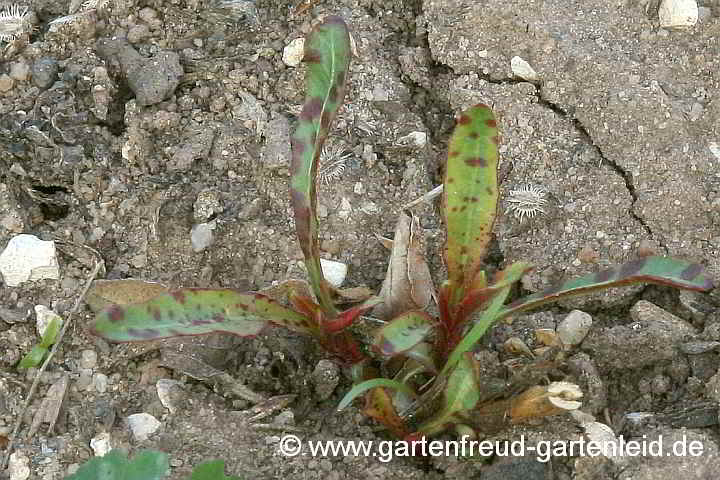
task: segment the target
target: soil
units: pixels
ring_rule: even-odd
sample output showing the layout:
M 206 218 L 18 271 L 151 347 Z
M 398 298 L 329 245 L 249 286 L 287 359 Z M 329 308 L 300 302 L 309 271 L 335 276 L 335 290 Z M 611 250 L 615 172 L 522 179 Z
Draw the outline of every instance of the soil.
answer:
M 288 194 L 289 137 L 304 98 L 304 67 L 285 65 L 282 51 L 291 41 L 308 33 L 315 18 L 334 12 L 348 21 L 356 47 L 346 101 L 333 128 L 318 193 L 322 257 L 349 265 L 345 286 L 366 286 L 377 292 L 386 272 L 388 253 L 376 236 L 391 237 L 403 206 L 441 183 L 443 158 L 456 113 L 479 101 L 493 106 L 502 135 L 500 175 L 503 200 L 488 261 L 494 268 L 522 258 L 537 267 L 522 283 L 524 293 L 538 291 L 556 281 L 649 254 L 671 255 L 703 264 L 718 282 L 720 267 L 720 0 L 700 0 L 700 21 L 689 30 L 660 29 L 657 0 L 620 1 L 328 0 L 244 0 L 100 1 L 74 18 L 50 24 L 79 6 L 48 0 L 28 3 L 31 29 L 0 48 L 0 248 L 20 232 L 57 242 L 61 278 L 0 287 L 0 439 L 10 435 L 36 371 L 19 371 L 14 365 L 37 341 L 34 305 L 45 305 L 67 318 L 98 257 L 104 261 L 103 279 L 140 278 L 171 286 L 228 287 L 256 291 L 288 278 L 304 278 L 302 255 L 296 241 Z M 108 344 L 87 332 L 93 313 L 83 304 L 42 379 L 14 447 L 14 463 L 26 459 L 33 479 L 61 479 L 94 455 L 89 442 L 106 432 L 113 448 L 162 450 L 170 455 L 171 479 L 187 478 L 193 466 L 210 457 L 225 459 L 227 473 L 247 479 L 312 478 L 349 479 L 571 478 L 600 479 L 715 478 L 718 465 L 719 319 L 715 294 L 681 294 L 668 288 L 636 286 L 583 298 L 497 326 L 482 346 L 504 361 L 512 357 L 502 346 L 513 335 L 536 347 L 535 328 L 555 328 L 573 308 L 590 313 L 595 321 L 587 341 L 568 353 L 568 361 L 551 379 L 577 382 L 585 393 L 584 411 L 611 426 L 617 435 L 696 439 L 705 446 L 702 457 L 636 457 L 619 462 L 605 457 L 559 456 L 544 464 L 529 456 L 478 460 L 453 456 L 380 460 L 362 456 L 283 456 L 278 453 L 279 438 L 288 433 L 310 440 L 388 440 L 388 436 L 354 406 L 339 414 L 335 408 L 351 383 L 310 340 L 277 329 L 250 340 L 223 335 L 127 345 Z M 578 420 L 565 415 L 531 425 L 508 427 L 487 438 L 571 441 L 583 437 Z M 426 238 L 428 263 L 437 283 L 444 275 L 441 250 L 445 235 L 437 202 L 412 207 Z M 64 377 L 70 382 L 55 426 L 25 436 L 51 385 Z M 544 191 L 549 203 L 532 218 L 520 220 L 508 207 L 508 193 L 529 183 Z M 223 372 L 266 399 L 279 397 L 279 404 L 257 420 L 252 394 L 235 394 L 220 381 Z M 160 420 L 160 428 L 144 441 L 131 436 L 126 417 L 146 412 Z M 538 74 L 529 82 L 512 73 L 511 58 L 521 56 Z M 171 410 L 158 396 L 157 382 L 170 378 Z M 649 412 L 653 421 L 637 422 L 637 412 Z M 7 470 L 14 480 L 29 477 Z

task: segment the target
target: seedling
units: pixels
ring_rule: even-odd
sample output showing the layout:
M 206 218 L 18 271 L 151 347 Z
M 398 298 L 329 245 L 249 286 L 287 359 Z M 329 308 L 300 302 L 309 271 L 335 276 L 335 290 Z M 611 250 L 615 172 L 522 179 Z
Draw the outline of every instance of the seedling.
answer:
M 62 325 L 62 319 L 58 316 L 54 316 L 47 326 L 41 337 L 41 342 L 33 347 L 21 360 L 18 365 L 18 368 L 29 368 L 36 367 L 41 364 L 49 352 L 49 348 L 54 344 L 58 333 Z
M 439 290 L 438 319 L 421 310 L 403 311 L 377 331 L 370 351 L 385 361 L 391 378 L 377 378 L 367 353 L 348 328 L 363 313 L 380 302 L 376 297 L 343 311 L 340 293 L 327 283 L 321 269 L 316 211 L 316 188 L 319 157 L 333 119 L 343 100 L 350 58 L 349 32 L 343 20 L 332 15 L 315 27 L 306 40 L 304 59 L 308 66 L 308 94 L 292 139 L 291 196 L 298 240 L 303 253 L 313 297 L 286 282 L 290 308 L 265 295 L 226 289 L 216 290 L 188 288 L 164 293 L 146 302 L 126 306 L 114 305 L 99 314 L 91 330 L 110 341 L 130 341 L 222 332 L 248 337 L 259 333 L 270 323 L 314 336 L 325 349 L 349 365 L 356 384 L 339 405 L 342 409 L 362 394 L 366 399 L 365 413 L 385 425 L 396 436 L 410 439 L 437 434 L 452 426 L 465 433 L 483 429 L 488 421 L 507 418 L 513 421 L 545 416 L 578 407 L 581 393 L 575 385 L 556 382 L 546 386 L 527 385 L 521 394 L 502 399 L 489 394 L 481 381 L 480 365 L 471 350 L 495 321 L 556 300 L 593 291 L 639 282 L 663 284 L 702 292 L 713 287 L 700 266 L 668 258 L 648 257 L 561 284 L 505 305 L 510 289 L 531 267 L 523 262 L 514 263 L 489 278 L 482 266 L 497 212 L 498 193 L 497 172 L 499 135 L 493 111 L 485 105 L 475 105 L 461 114 L 450 141 L 443 195 L 447 241 L 444 254 L 448 277 Z M 393 368 L 399 358 L 401 367 Z

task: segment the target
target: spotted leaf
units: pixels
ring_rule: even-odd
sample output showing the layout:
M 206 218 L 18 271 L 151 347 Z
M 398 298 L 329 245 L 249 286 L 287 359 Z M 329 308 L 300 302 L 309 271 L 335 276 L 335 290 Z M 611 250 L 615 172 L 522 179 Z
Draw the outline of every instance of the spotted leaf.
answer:
M 190 335 L 197 335 L 215 332 L 225 332 L 241 336 L 256 336 L 269 322 L 302 332 L 313 332 L 313 327 L 306 317 L 283 306 L 268 297 L 253 293 L 243 293 L 228 289 L 216 290 L 187 288 L 169 292 L 142 303 L 126 305 L 113 305 L 100 312 L 91 328 L 94 333 L 110 341 L 121 342 L 144 340 Z
M 316 212 L 317 163 L 332 122 L 344 98 L 350 59 L 350 41 L 348 27 L 339 16 L 329 16 L 309 33 L 305 43 L 304 61 L 307 65 L 307 92 L 305 102 L 298 121 L 298 125 L 291 139 L 292 158 L 291 167 L 291 198 L 298 240 L 304 255 L 310 281 L 319 303 L 327 313 L 335 313 L 329 289 L 325 281 L 320 264 Z
M 409 311 L 396 317 L 376 331 L 373 349 L 380 354 L 386 356 L 393 356 L 408 351 L 423 341 L 432 330 L 435 322 L 431 316 L 422 311 Z
M 666 257 L 651 256 L 637 259 L 618 267 L 608 269 L 589 275 L 570 280 L 556 285 L 545 290 L 518 300 L 506 307 L 500 314 L 501 318 L 567 297 L 582 295 L 592 291 L 638 283 L 648 283 L 666 285 L 687 290 L 704 291 L 713 288 L 712 280 L 704 273 L 701 265 Z
M 463 112 L 459 118 L 449 144 L 443 196 L 447 235 L 447 241 L 445 254 L 448 271 L 448 279 L 452 287 L 449 301 L 451 306 L 456 304 L 464 297 L 463 293 L 474 280 L 479 270 L 490 239 L 496 213 L 498 193 L 497 186 L 497 156 L 498 132 L 494 115 L 491 109 L 486 105 L 478 104 Z

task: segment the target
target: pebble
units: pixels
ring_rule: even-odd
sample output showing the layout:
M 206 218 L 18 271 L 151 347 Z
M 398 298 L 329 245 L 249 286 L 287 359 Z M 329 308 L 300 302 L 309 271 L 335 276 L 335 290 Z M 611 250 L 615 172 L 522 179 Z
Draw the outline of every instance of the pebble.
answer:
M 699 15 L 698 6 L 696 0 L 663 0 L 660 5 L 658 13 L 661 28 L 676 29 L 684 29 L 692 27 L 697 23 Z
M 9 75 L 14 80 L 22 82 L 27 81 L 30 73 L 30 68 L 28 64 L 24 61 L 13 62 L 10 66 Z
M 32 73 L 32 82 L 38 87 L 42 89 L 46 89 L 53 85 L 56 80 L 59 68 L 57 60 L 50 58 L 40 58 L 34 62 L 31 69 Z
M 105 374 L 99 373 L 94 373 L 92 379 L 92 384 L 95 391 L 99 393 L 104 393 L 107 391 L 108 383 L 108 378 Z
M 184 401 L 185 393 L 182 386 L 182 383 L 176 380 L 161 378 L 156 383 L 156 390 L 161 404 L 171 413 L 175 413 L 179 407 L 180 403 Z
M 326 280 L 334 287 L 339 287 L 344 281 L 346 277 L 348 269 L 347 265 L 343 263 L 324 259 L 320 259 L 321 267 Z
M 340 380 L 340 372 L 338 366 L 331 360 L 324 359 L 319 361 L 311 375 L 311 379 L 313 383 L 315 391 L 319 401 L 327 400 L 332 395 Z
M 92 373 L 93 373 L 91 369 L 81 369 L 77 380 L 75 385 L 78 391 L 82 391 L 86 390 L 91 385 L 92 381 Z
M 515 55 L 511 60 L 511 69 L 514 75 L 520 78 L 529 82 L 534 82 L 539 80 L 539 77 L 535 70 L 531 67 L 529 63 L 520 57 Z
M 302 61 L 304 56 L 304 48 L 305 38 L 296 38 L 289 43 L 283 50 L 282 61 L 287 65 L 291 67 L 295 67 L 299 65 Z
M 144 441 L 152 434 L 157 431 L 161 424 L 154 416 L 147 413 L 139 413 L 128 416 L 127 419 L 128 425 L 135 440 L 140 442 Z
M 111 450 L 110 435 L 108 432 L 102 432 L 90 440 L 90 446 L 96 456 L 100 457 L 103 456 Z
M 36 315 L 36 328 L 39 336 L 42 338 L 47 328 L 52 321 L 53 320 L 58 320 L 59 324 L 58 326 L 61 327 L 63 322 L 61 317 L 56 313 L 54 311 L 43 305 L 36 305 L 34 308 Z
M 6 74 L 2 74 L 1 76 L 0 74 L 0 93 L 4 93 L 10 91 L 14 86 L 14 79 L 10 77 L 10 76 Z
M 601 454 L 605 457 L 609 458 L 616 464 L 627 463 L 627 457 L 622 455 L 618 439 L 611 427 L 603 423 L 597 422 L 588 422 L 581 425 L 584 431 L 588 441 L 601 446 Z
M 592 326 L 592 317 L 588 314 L 579 310 L 572 310 L 560 324 L 557 329 L 557 334 L 565 347 L 572 347 L 580 344 L 588 334 Z
M 219 195 L 215 190 L 206 189 L 199 193 L 194 204 L 194 217 L 197 222 L 205 222 L 211 218 L 212 216 L 223 212 L 223 208 L 220 199 Z
M 10 480 L 27 480 L 30 476 L 30 469 L 29 464 L 30 460 L 28 456 L 21 452 L 17 451 L 12 453 L 9 458 L 7 472 Z
M 59 268 L 54 241 L 43 241 L 32 235 L 26 234 L 21 234 L 13 237 L 0 255 L 0 271 L 7 286 L 14 287 L 28 281 L 36 281 L 46 279 L 59 280 Z
M 202 223 L 194 225 L 191 230 L 191 243 L 194 252 L 200 252 L 211 246 L 213 239 L 213 231 L 216 226 L 216 222 L 214 219 L 212 222 Z
M 289 121 L 287 117 L 278 113 L 273 113 L 271 119 L 268 123 L 267 128 L 266 142 L 262 154 L 263 167 L 270 169 L 289 168 L 291 155 L 290 138 L 291 129 Z
M 80 368 L 89 369 L 93 369 L 97 364 L 97 352 L 90 349 L 86 349 L 81 352 L 79 363 Z

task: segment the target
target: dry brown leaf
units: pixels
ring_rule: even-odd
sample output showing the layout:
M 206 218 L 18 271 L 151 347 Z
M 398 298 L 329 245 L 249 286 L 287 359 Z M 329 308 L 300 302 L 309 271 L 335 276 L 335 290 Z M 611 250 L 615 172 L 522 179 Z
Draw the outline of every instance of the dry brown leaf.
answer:
M 53 383 L 35 414 L 28 433 L 28 438 L 32 438 L 38 430 L 42 423 L 50 423 L 46 434 L 51 435 L 60 412 L 61 407 L 68 387 L 69 379 L 69 375 L 64 375 Z
M 429 269 L 425 259 L 422 234 L 417 217 L 411 217 L 406 214 L 402 213 L 397 223 L 387 272 L 379 296 L 383 302 L 374 309 L 373 315 L 383 319 L 388 320 L 405 311 L 416 309 L 425 309 L 436 296 Z

